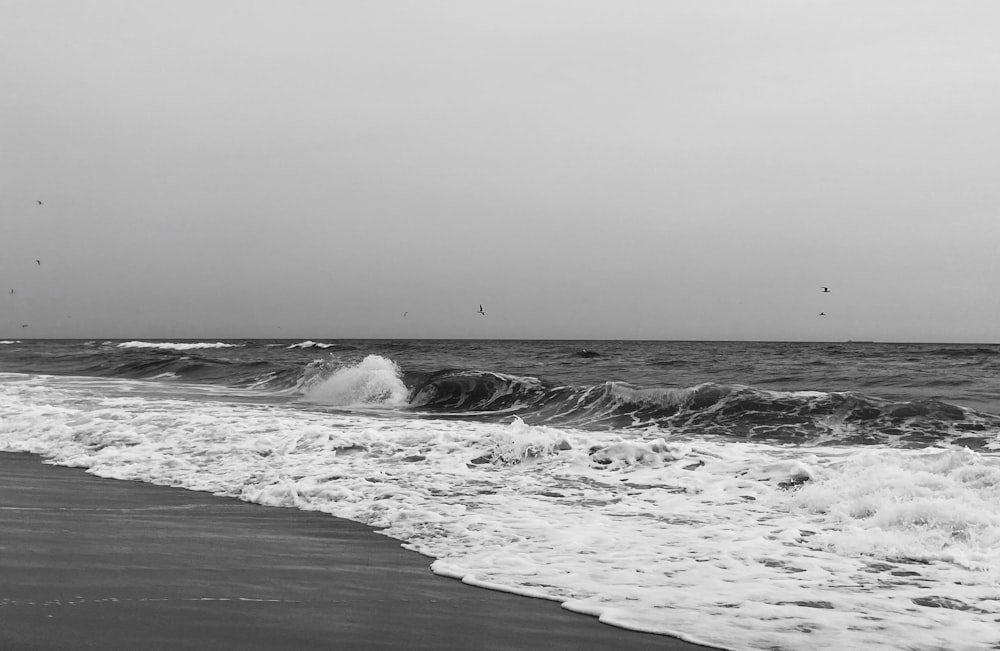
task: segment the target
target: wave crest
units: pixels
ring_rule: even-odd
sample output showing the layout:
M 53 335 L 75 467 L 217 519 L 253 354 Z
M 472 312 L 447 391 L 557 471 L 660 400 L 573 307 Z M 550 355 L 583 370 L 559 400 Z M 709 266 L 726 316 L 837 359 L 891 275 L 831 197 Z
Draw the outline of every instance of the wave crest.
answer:
M 151 348 L 167 350 L 187 350 L 217 348 L 226 348 L 237 347 L 237 345 L 220 342 L 211 343 L 207 342 L 181 343 L 161 342 L 128 341 L 117 344 L 117 348 Z
M 307 349 L 316 348 L 323 349 L 335 347 L 338 344 L 317 342 L 311 340 L 307 340 L 302 342 L 297 343 L 287 346 L 288 349 Z

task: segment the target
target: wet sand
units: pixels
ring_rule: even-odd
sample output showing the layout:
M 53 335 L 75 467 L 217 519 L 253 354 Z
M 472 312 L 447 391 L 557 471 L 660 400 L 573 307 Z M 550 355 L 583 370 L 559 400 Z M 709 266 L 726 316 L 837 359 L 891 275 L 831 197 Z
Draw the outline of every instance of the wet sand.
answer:
M 706 649 L 677 639 L 622 630 L 562 609 L 557 603 L 477 588 L 430 573 L 428 557 L 401 548 L 398 541 L 375 533 L 371 528 L 324 514 L 261 506 L 183 489 L 98 478 L 76 469 L 43 465 L 38 456 L 0 452 L 0 648 L 15 650 L 45 649 L 437 649 L 654 649 L 685 650 Z

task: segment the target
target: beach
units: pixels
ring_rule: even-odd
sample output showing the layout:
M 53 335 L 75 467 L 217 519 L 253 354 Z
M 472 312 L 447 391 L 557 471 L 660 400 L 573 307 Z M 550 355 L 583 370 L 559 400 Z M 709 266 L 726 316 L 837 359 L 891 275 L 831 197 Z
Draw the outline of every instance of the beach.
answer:
M 472 587 L 430 573 L 430 558 L 401 548 L 400 543 L 363 525 L 316 512 L 262 506 L 201 492 L 137 482 L 98 478 L 80 469 L 45 465 L 37 455 L 0 452 L 0 648 L 9 649 L 603 649 L 656 649 L 689 650 L 705 648 L 668 637 L 634 632 L 601 624 L 597 619 L 565 611 L 557 603 Z

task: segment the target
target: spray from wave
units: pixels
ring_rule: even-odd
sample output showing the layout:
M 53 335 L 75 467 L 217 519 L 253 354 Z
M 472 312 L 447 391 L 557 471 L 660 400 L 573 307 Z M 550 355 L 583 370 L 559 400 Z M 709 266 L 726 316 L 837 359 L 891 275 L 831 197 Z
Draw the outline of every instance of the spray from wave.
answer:
M 332 374 L 309 385 L 303 392 L 303 399 L 308 402 L 341 407 L 378 407 L 397 408 L 406 406 L 408 390 L 402 380 L 399 367 L 389 359 L 376 355 L 368 355 L 359 363 L 337 369 Z

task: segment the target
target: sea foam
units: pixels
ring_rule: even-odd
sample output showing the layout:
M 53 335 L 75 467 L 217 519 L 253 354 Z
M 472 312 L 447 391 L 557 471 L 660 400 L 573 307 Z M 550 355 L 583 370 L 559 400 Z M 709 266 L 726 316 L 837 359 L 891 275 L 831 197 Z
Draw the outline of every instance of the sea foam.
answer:
M 433 571 L 473 584 L 556 600 L 568 608 L 626 628 L 671 634 L 725 648 L 796 649 L 980 649 L 1000 642 L 995 623 L 1000 614 L 1000 526 L 996 514 L 1000 469 L 998 457 L 959 449 L 912 450 L 829 447 L 795 448 L 771 444 L 670 437 L 668 432 L 643 431 L 630 441 L 623 433 L 401 416 L 401 412 L 333 412 L 227 400 L 215 392 L 200 398 L 150 397 L 136 381 L 5 375 L 0 375 L 0 449 L 34 452 L 103 476 L 187 487 L 270 505 L 322 511 L 375 526 L 434 559 Z M 375 378 L 374 385 L 394 387 L 398 372 L 388 360 L 373 356 L 327 377 L 329 396 L 393 396 L 393 390 L 355 391 Z M 602 451 L 613 463 L 594 463 L 594 451 Z M 490 451 L 500 462 L 475 463 Z

